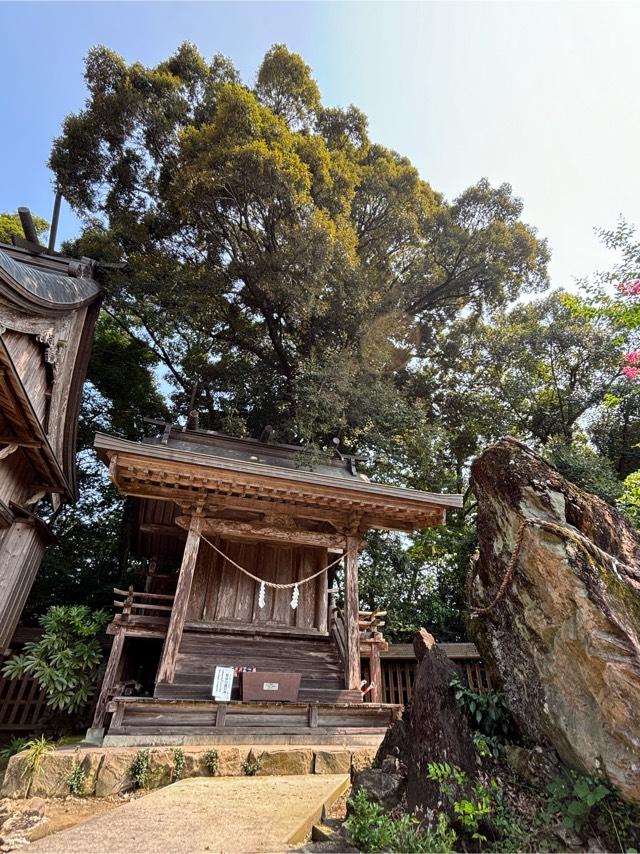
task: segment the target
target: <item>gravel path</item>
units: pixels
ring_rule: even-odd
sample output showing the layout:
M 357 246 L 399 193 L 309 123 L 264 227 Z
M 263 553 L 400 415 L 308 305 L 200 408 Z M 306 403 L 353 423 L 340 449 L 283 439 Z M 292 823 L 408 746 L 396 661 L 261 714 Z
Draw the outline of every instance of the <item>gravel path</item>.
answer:
M 104 815 L 93 818 L 74 827 L 51 835 L 28 846 L 28 854 L 67 854 L 72 851 L 87 854 L 198 854 L 202 852 L 278 852 L 303 840 L 320 816 L 324 804 L 330 805 L 347 788 L 348 777 L 341 775 L 297 775 L 289 776 L 199 778 L 184 780 L 128 803 Z

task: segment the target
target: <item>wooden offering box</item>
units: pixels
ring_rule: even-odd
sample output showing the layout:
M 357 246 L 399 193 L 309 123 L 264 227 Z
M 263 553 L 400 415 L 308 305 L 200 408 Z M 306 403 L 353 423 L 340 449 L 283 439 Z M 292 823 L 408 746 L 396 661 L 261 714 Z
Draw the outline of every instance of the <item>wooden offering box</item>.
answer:
M 242 701 L 297 702 L 299 693 L 301 674 L 286 672 L 242 672 Z

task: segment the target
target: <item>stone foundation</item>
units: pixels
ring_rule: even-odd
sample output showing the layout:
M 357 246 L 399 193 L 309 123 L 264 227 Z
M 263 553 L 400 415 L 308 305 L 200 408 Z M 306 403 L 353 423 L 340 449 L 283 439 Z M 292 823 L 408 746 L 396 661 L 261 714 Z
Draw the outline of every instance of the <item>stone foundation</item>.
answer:
M 0 796 L 9 798 L 48 797 L 63 797 L 70 794 L 69 779 L 76 766 L 80 765 L 85 772 L 81 795 L 103 797 L 133 789 L 129 768 L 139 750 L 131 748 L 94 748 L 81 746 L 77 748 L 60 748 L 45 754 L 38 770 L 31 779 L 26 772 L 26 753 L 21 753 L 11 758 L 6 770 Z M 181 778 L 213 776 L 207 766 L 207 751 L 216 750 L 218 757 L 218 767 L 215 776 L 239 776 L 246 772 L 242 765 L 248 760 L 248 766 L 259 776 L 348 773 L 371 765 L 378 749 L 370 746 L 332 750 L 325 747 L 277 747 L 216 745 L 212 747 L 202 745 L 197 748 L 180 748 L 185 756 Z M 164 746 L 149 749 L 148 789 L 159 788 L 173 782 L 176 748 Z

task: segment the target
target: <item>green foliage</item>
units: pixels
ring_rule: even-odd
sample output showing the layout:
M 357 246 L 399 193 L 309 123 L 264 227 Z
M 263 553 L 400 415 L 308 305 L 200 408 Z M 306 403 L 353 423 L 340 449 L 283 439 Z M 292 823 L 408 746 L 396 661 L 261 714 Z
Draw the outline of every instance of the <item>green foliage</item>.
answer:
M 150 754 L 148 749 L 144 749 L 137 752 L 128 770 L 129 777 L 135 788 L 138 789 L 147 787 L 149 781 L 150 769 Z
M 76 762 L 68 779 L 68 784 L 71 794 L 78 796 L 83 794 L 86 778 L 86 771 L 80 763 Z
M 253 756 L 251 753 L 243 762 L 241 767 L 242 771 L 245 776 L 255 776 L 261 768 L 261 762 L 259 758 Z
M 40 621 L 44 631 L 40 640 L 26 643 L 23 652 L 12 657 L 3 668 L 3 674 L 11 678 L 19 678 L 25 675 L 33 677 L 46 692 L 46 704 L 54 710 L 77 711 L 87 703 L 94 691 L 103 657 L 98 637 L 102 634 L 109 618 L 103 611 L 93 612 L 85 606 L 55 606 L 50 608 Z
M 503 695 L 497 692 L 478 693 L 469 688 L 462 680 L 456 677 L 449 684 L 455 693 L 455 697 L 459 705 L 464 708 L 468 715 L 473 729 L 477 730 L 485 736 L 490 737 L 507 737 L 512 729 L 512 721 L 510 713 L 505 703 Z
M 622 490 L 617 505 L 620 510 L 626 514 L 636 527 L 640 528 L 640 472 L 634 472 L 625 479 Z
M 185 767 L 185 756 L 184 752 L 180 747 L 173 750 L 173 765 L 171 777 L 172 783 L 182 778 Z
M 29 743 L 29 737 L 18 737 L 12 739 L 5 747 L 0 750 L 0 762 L 7 762 L 13 756 L 24 750 Z
M 399 819 L 391 819 L 380 806 L 368 800 L 365 792 L 361 789 L 349 801 L 349 816 L 345 824 L 353 843 L 359 850 L 367 852 L 452 852 L 457 836 L 450 826 L 444 814 L 440 814 L 437 819 L 435 830 L 428 832 L 421 832 L 418 821 L 414 816 L 406 815 Z
M 578 486 L 598 496 L 611 504 L 615 504 L 622 491 L 622 484 L 619 479 L 611 461 L 607 458 L 600 455 L 583 442 L 575 442 L 570 445 L 559 442 L 553 443 L 550 447 L 549 458 L 559 471 L 561 475 Z
M 48 740 L 43 734 L 40 737 L 31 739 L 23 746 L 26 752 L 23 773 L 26 778 L 32 780 L 40 767 L 43 757 L 49 752 L 55 748 L 55 742 Z
M 563 822 L 566 827 L 577 832 L 581 831 L 588 820 L 595 805 L 611 793 L 611 789 L 595 779 L 572 772 L 568 772 L 555 778 L 548 786 L 549 798 L 548 807 L 551 813 L 561 812 Z
M 205 766 L 209 773 L 214 776 L 219 772 L 219 754 L 215 747 L 206 751 L 203 758 Z
M 0 243 L 11 244 L 14 235 L 24 239 L 24 234 L 18 213 L 0 212 Z M 37 235 L 42 240 L 43 235 L 49 230 L 49 223 L 41 217 L 34 215 L 32 216 Z
M 483 759 L 492 758 L 496 759 L 500 755 L 502 742 L 498 736 L 488 736 L 476 731 L 472 735 L 474 746 L 479 757 Z

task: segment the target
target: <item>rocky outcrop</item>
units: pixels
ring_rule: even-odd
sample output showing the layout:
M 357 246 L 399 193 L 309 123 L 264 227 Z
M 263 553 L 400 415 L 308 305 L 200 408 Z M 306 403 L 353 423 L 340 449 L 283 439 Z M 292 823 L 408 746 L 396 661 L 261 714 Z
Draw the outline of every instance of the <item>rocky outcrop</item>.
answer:
M 472 465 L 472 487 L 477 498 L 479 547 L 468 591 L 473 609 L 469 628 L 485 661 L 499 673 L 508 702 L 521 732 L 534 743 L 553 746 L 564 762 L 583 773 L 606 776 L 627 800 L 640 803 L 640 542 L 633 527 L 609 505 L 565 480 L 552 466 L 515 439 L 504 439 L 487 449 Z
M 461 673 L 437 645 L 429 633 L 422 628 L 413 641 L 418 663 L 410 707 L 403 717 L 390 727 L 379 750 L 376 763 L 383 773 L 397 774 L 401 771 L 406 778 L 407 807 L 412 811 L 417 809 L 427 818 L 439 809 L 441 798 L 440 785 L 427 779 L 428 763 L 444 762 L 462 769 L 473 777 L 477 769 L 476 756 L 466 715 L 456 701 L 449 682 Z M 388 769 L 389 758 L 398 762 L 398 770 Z

